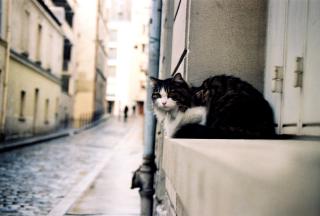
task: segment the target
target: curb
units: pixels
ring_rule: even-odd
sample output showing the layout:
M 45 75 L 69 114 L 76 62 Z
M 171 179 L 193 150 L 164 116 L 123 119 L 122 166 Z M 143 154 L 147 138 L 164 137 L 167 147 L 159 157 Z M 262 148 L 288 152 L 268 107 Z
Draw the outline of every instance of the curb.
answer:
M 105 158 L 105 159 L 95 166 L 95 168 L 88 174 L 77 184 L 71 190 L 62 201 L 61 201 L 46 215 L 49 216 L 64 216 L 67 212 L 68 210 L 81 196 L 93 183 L 98 176 L 106 165 L 111 159 L 113 155 L 109 155 L 111 156 Z
M 35 144 L 42 142 L 51 140 L 64 137 L 69 136 L 71 132 L 69 129 L 68 131 L 64 132 L 56 133 L 42 136 L 30 138 L 24 140 L 20 140 L 15 142 L 0 144 L 0 152 L 2 152 L 10 150 L 17 148 Z

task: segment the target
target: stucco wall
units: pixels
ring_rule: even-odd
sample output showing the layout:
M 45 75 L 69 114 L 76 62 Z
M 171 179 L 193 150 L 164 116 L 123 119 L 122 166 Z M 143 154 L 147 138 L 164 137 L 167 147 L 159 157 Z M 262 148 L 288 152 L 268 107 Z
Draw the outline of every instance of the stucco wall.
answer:
M 49 79 L 47 77 L 22 63 L 15 58 L 11 57 L 10 60 L 9 86 L 8 91 L 8 98 L 6 118 L 6 136 L 21 136 L 30 135 L 33 133 L 34 125 L 35 124 L 36 133 L 42 133 L 54 129 L 56 125 L 57 99 L 60 99 L 60 84 L 58 80 L 56 81 Z M 24 120 L 19 120 L 20 114 L 20 97 L 21 91 L 26 91 L 26 96 L 24 112 Z M 48 122 L 45 121 L 45 100 L 49 98 Z M 35 89 L 39 89 L 39 94 L 36 113 L 34 113 L 35 107 Z M 34 116 L 36 116 L 36 121 L 34 124 Z
M 248 1 L 228 0 L 221 1 L 219 0 L 181 0 L 181 3 L 177 10 L 173 31 L 173 50 L 171 72 L 175 69 L 183 51 L 186 51 L 185 61 L 179 69 L 179 72 L 184 72 L 188 81 L 195 85 L 197 85 L 210 76 L 220 74 L 226 74 L 238 76 L 252 84 L 262 92 L 263 86 L 264 54 L 265 50 L 266 6 L 266 0 L 252 0 Z
M 0 80 L 2 81 L 4 77 L 5 69 L 5 58 L 6 46 L 4 42 L 0 38 Z M 1 83 L 0 88 L 0 112 L 2 112 L 2 107 L 1 102 L 2 104 L 3 90 L 3 86 Z
M 102 0 L 94 1 L 78 0 L 77 3 L 77 11 L 74 24 L 76 31 L 76 37 L 75 41 L 77 44 L 76 49 L 74 52 L 74 56 L 76 60 L 76 66 L 77 76 L 75 79 L 74 109 L 74 118 L 78 121 L 81 116 L 86 115 L 93 116 L 93 113 L 99 109 L 104 109 L 105 93 L 105 72 L 107 55 L 105 50 L 106 46 L 107 33 L 106 28 L 106 1 Z
M 45 69 L 50 69 L 53 74 L 60 76 L 62 71 L 63 49 L 63 42 L 64 38 L 61 30 L 57 23 L 53 21 L 40 5 L 37 1 L 31 0 L 12 0 L 11 37 L 11 46 L 17 53 L 28 53 L 28 57 L 30 60 L 35 62 L 40 60 L 41 66 Z M 37 33 L 39 24 L 42 28 L 41 33 L 41 38 L 39 41 Z M 38 46 L 40 46 L 40 59 L 37 59 L 36 51 Z M 26 13 L 29 13 L 29 23 L 26 19 Z

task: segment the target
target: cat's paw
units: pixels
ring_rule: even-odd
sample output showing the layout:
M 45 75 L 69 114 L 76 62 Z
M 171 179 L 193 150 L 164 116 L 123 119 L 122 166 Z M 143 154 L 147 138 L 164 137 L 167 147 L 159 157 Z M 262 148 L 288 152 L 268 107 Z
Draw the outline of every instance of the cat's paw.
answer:
M 206 123 L 207 110 L 206 107 L 202 106 L 197 106 L 199 107 L 193 107 L 188 109 L 185 113 L 184 120 L 184 124 L 191 124 L 195 123 L 198 124 L 205 125 Z

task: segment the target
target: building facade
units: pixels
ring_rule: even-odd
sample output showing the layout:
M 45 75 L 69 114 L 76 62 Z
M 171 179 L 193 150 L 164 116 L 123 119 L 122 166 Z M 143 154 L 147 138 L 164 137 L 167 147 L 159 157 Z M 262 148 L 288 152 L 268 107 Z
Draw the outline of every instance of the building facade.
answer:
M 132 2 L 131 0 L 123 1 L 118 1 L 112 0 L 109 6 L 110 9 L 108 27 L 109 32 L 108 55 L 108 75 L 107 95 L 106 99 L 108 104 L 108 112 L 115 115 L 122 115 L 122 112 L 125 106 L 128 106 L 131 114 L 133 111 L 133 106 L 136 106 L 136 112 L 143 113 L 143 106 L 145 99 L 146 76 L 147 68 L 148 40 L 149 2 L 147 1 Z
M 106 42 L 107 38 L 107 16 L 106 1 L 102 0 L 92 1 L 80 0 L 78 1 L 77 13 L 75 16 L 75 26 L 77 30 L 75 41 L 76 41 L 77 45 L 75 52 L 76 65 L 75 66 L 77 73 L 75 78 L 74 95 L 74 113 L 73 117 L 75 121 L 75 126 L 80 127 L 82 121 L 93 120 L 100 118 L 105 112 L 105 103 L 106 75 L 105 77 L 106 70 L 107 50 L 106 52 L 107 44 Z
M 6 91 L 2 98 L 4 102 L 3 119 L 2 123 L 3 133 L 7 139 L 23 137 L 51 131 L 55 129 L 59 123 L 57 117 L 60 95 L 60 87 L 61 83 L 60 78 L 62 69 L 63 33 L 61 30 L 61 24 L 52 12 L 44 2 L 40 1 L 7 1 L 10 6 L 10 20 L 9 24 L 10 32 L 10 37 L 8 43 L 10 47 L 10 57 L 8 63 L 8 67 Z
M 106 65 L 107 13 L 105 0 L 92 1 L 60 0 L 14 0 L 12 1 L 0 1 L 1 17 L 0 23 L 1 35 L 0 51 L 1 85 L 0 89 L 1 103 L 1 134 L 4 139 L 13 139 L 41 134 L 68 127 L 80 127 L 101 117 L 105 111 L 105 99 L 106 79 L 105 75 Z
M 318 182 L 320 178 L 320 169 L 317 165 L 320 157 L 319 140 L 320 133 L 319 114 L 320 97 L 318 93 L 320 79 L 318 71 L 320 61 L 318 56 L 320 32 L 320 2 L 309 0 L 301 1 L 253 0 L 243 1 L 229 0 L 223 1 L 201 0 L 163 1 L 161 35 L 160 78 L 166 78 L 177 72 L 182 73 L 185 79 L 193 85 L 198 85 L 203 80 L 212 75 L 225 74 L 235 75 L 249 82 L 262 92 L 273 108 L 279 134 L 289 134 L 294 136 L 289 140 L 192 140 L 166 139 L 161 132 L 161 126 L 157 130 L 156 153 L 157 157 L 156 190 L 156 203 L 155 215 L 302 215 L 319 215 L 319 210 L 316 204 L 320 200 L 318 190 Z
M 74 23 L 74 19 L 77 9 L 77 0 L 45 0 L 46 3 L 50 9 L 55 15 L 60 22 L 62 31 L 64 36 L 63 45 L 62 65 L 61 84 L 61 91 L 60 104 L 57 119 L 58 117 L 61 127 L 68 127 L 73 126 L 72 116 L 74 107 L 75 81 L 75 77 L 77 76 L 76 65 L 76 56 L 75 52 L 77 44 L 76 43 L 76 34 L 77 30 Z

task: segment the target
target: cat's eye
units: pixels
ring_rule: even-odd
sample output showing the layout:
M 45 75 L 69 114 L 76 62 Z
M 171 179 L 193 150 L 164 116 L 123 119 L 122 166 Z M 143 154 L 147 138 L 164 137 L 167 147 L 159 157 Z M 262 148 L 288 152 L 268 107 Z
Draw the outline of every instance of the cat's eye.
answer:
M 177 95 L 173 94 L 171 94 L 168 96 L 174 100 L 176 100 L 178 98 Z
M 153 99 L 160 98 L 162 96 L 158 93 L 153 93 L 152 96 Z

